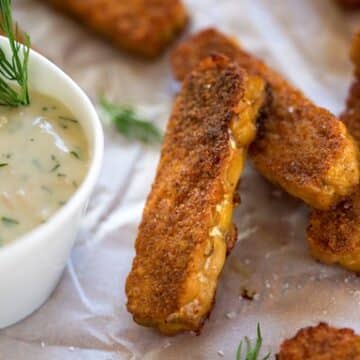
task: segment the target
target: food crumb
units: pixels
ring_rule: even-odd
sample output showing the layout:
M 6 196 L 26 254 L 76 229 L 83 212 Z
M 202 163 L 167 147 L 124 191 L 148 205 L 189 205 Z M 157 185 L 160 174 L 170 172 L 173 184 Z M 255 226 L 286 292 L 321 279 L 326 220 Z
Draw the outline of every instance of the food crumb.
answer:
M 256 295 L 257 295 L 255 290 L 251 290 L 247 288 L 243 287 L 241 290 L 240 295 L 243 299 L 251 301 L 255 299 Z
M 69 349 L 69 351 L 73 352 L 75 349 L 73 346 L 70 346 Z
M 360 290 L 356 290 L 353 292 L 353 296 L 360 302 Z
M 225 317 L 228 319 L 234 319 L 236 317 L 236 313 L 234 312 L 229 312 L 225 314 Z
M 41 344 L 41 348 L 45 348 L 45 344 L 44 341 L 41 341 L 40 346 Z

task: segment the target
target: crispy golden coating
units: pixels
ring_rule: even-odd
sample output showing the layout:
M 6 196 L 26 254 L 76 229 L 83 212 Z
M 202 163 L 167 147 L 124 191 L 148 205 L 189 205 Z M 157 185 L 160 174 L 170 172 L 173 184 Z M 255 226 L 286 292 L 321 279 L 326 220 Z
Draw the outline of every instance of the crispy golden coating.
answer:
M 353 195 L 336 206 L 335 210 L 325 211 L 313 210 L 310 216 L 310 221 L 307 233 L 308 242 L 311 254 L 316 259 L 326 264 L 338 264 L 352 271 L 360 272 L 360 192 L 358 189 Z
M 353 330 L 344 328 L 342 329 L 333 328 L 324 323 L 320 323 L 319 325 L 302 329 L 291 339 L 284 341 L 281 346 L 280 352 L 276 357 L 277 360 L 360 360 L 360 337 L 355 334 Z
M 260 78 L 251 76 L 224 57 L 214 56 L 204 60 L 187 77 L 177 98 L 168 124 L 156 177 L 146 204 L 136 243 L 136 256 L 126 284 L 128 302 L 127 307 L 139 324 L 155 327 L 165 334 L 171 335 L 186 330 L 199 331 L 210 312 L 214 299 L 218 279 L 224 263 L 227 251 L 234 245 L 237 231 L 231 222 L 234 193 L 243 167 L 248 145 L 254 139 L 256 131 L 255 121 L 265 98 L 265 84 Z
M 212 53 L 219 53 L 224 54 L 235 61 L 251 74 L 260 76 L 270 84 L 272 92 L 272 100 L 259 126 L 258 136 L 250 148 L 250 155 L 253 162 L 259 171 L 271 181 L 281 186 L 291 194 L 302 199 L 314 208 L 327 209 L 338 202 L 352 191 L 359 181 L 359 174 L 357 154 L 357 147 L 342 122 L 326 110 L 316 106 L 278 74 L 261 61 L 242 50 L 236 42 L 214 29 L 207 29 L 195 35 L 177 47 L 172 54 L 172 68 L 177 79 L 181 80 L 193 67 L 202 58 Z
M 329 211 L 321 211 L 313 210 L 310 215 L 307 237 L 311 253 L 314 258 L 327 264 L 338 264 L 352 271 L 360 272 L 360 188 L 358 185 L 353 194 L 339 204 L 333 209 Z M 360 143 L 360 80 L 356 79 L 350 89 L 346 111 L 340 116 L 357 142 Z M 355 37 L 352 49 L 352 58 L 355 64 L 355 72 L 359 75 L 357 68 L 360 61 L 359 32 Z
M 116 45 L 123 49 L 139 55 L 151 58 L 159 55 L 185 26 L 187 22 L 187 14 L 185 9 L 181 0 L 95 0 L 43 0 L 51 4 L 60 10 L 68 14 L 110 40 Z

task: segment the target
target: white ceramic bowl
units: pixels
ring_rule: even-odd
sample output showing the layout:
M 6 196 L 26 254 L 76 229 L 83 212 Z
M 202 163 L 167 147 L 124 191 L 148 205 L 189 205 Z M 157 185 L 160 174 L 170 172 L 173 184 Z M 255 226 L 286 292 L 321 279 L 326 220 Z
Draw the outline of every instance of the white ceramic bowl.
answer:
M 0 329 L 10 325 L 24 318 L 38 308 L 45 302 L 56 286 L 64 269 L 72 247 L 74 243 L 81 219 L 100 172 L 103 152 L 103 131 L 95 109 L 86 95 L 64 72 L 38 53 L 31 50 L 29 64 L 29 88 L 51 96 L 63 102 L 73 113 L 80 122 L 86 134 L 91 152 L 91 160 L 86 178 L 67 204 L 63 207 L 44 224 L 36 228 L 10 244 L 0 248 Z M 9 51 L 7 38 L 0 37 L 0 46 L 5 50 Z

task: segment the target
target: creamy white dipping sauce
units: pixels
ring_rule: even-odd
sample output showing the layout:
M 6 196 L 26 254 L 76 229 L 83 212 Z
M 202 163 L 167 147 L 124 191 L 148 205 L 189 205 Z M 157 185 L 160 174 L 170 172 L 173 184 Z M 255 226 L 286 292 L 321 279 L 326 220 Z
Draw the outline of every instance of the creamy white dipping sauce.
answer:
M 46 222 L 52 214 L 65 204 L 81 183 L 87 172 L 89 161 L 89 152 L 87 140 L 79 122 L 63 104 L 56 100 L 40 94 L 32 92 L 30 106 L 15 108 L 0 106 L 0 246 L 10 242 L 42 223 Z

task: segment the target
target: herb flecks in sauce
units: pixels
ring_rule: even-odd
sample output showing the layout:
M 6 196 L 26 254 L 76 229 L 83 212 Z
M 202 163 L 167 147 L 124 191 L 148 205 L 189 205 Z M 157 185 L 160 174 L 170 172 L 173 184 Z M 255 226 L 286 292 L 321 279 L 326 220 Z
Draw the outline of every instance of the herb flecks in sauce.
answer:
M 73 115 L 66 107 L 52 99 L 37 93 L 33 92 L 30 106 L 21 108 L 0 107 L 0 115 L 8 119 L 7 123 L 0 127 L 0 235 L 1 241 L 0 246 L 8 243 L 40 224 L 46 222 L 50 216 L 65 204 L 81 183 L 87 171 L 89 157 L 87 140 L 79 122 L 66 121 L 68 127 L 65 131 L 59 124 L 59 115 L 73 119 Z M 70 152 L 74 151 L 80 156 L 80 160 Z M 46 112 L 41 109 L 48 108 Z M 16 222 L 6 221 L 10 219 Z M 28 141 L 33 138 L 33 142 Z
M 58 168 L 59 170 L 60 165 L 58 162 L 56 165 L 55 164 L 51 170 L 51 172 L 55 172 Z
M 20 223 L 16 220 L 8 217 L 1 217 L 1 222 L 6 226 L 17 225 Z
M 71 152 L 70 150 L 70 154 L 74 157 L 78 159 L 80 159 L 80 157 L 78 153 L 76 151 L 72 150 Z
M 78 123 L 78 120 L 65 116 L 59 116 L 58 118 L 65 121 L 69 121 L 74 123 Z

